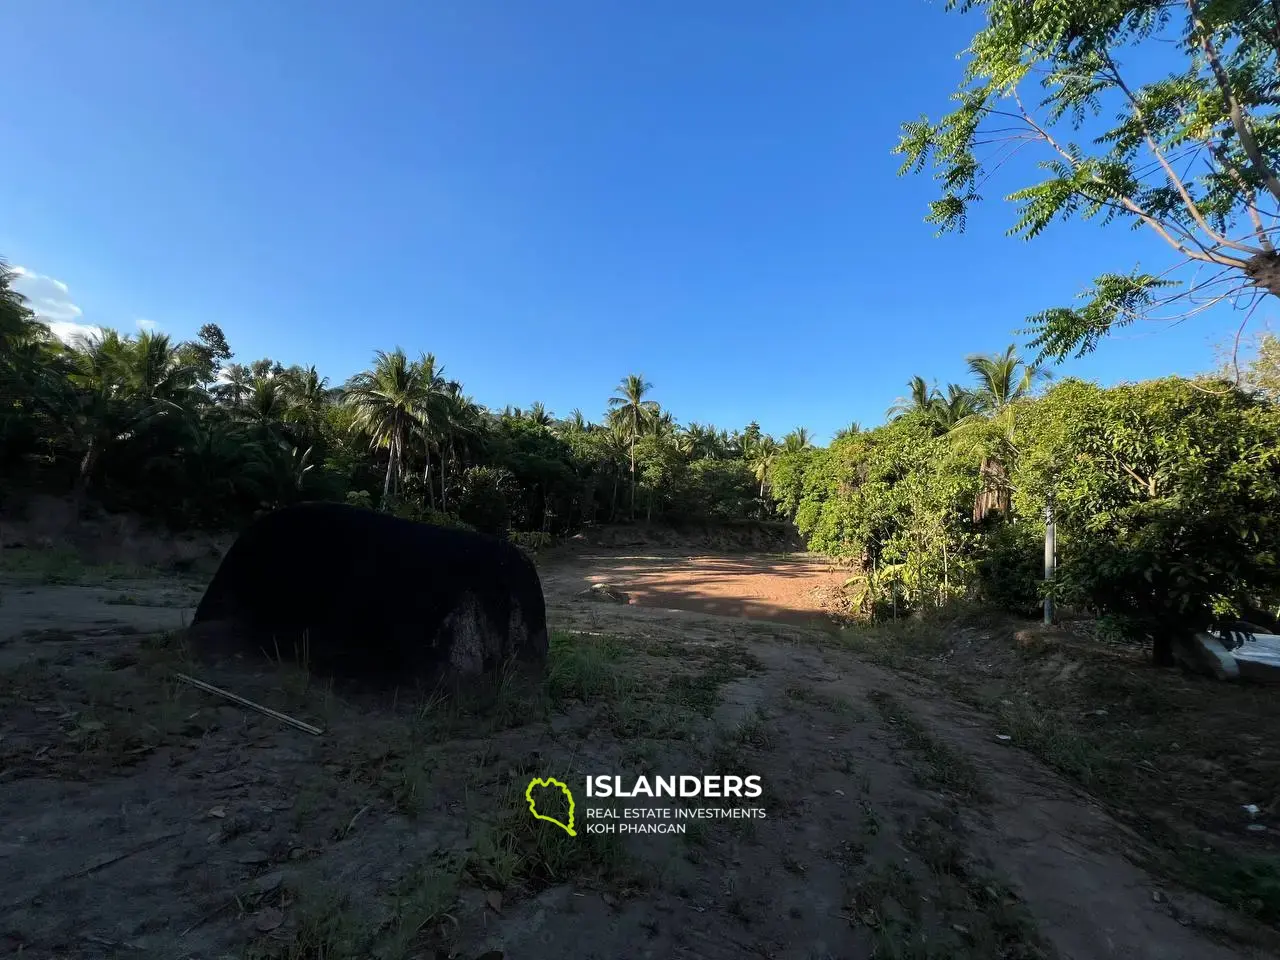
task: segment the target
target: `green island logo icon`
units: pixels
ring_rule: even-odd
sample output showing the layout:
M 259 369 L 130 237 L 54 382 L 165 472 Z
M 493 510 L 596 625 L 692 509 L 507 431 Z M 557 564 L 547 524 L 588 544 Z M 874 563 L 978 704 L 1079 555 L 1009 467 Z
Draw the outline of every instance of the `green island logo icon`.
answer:
M 536 778 L 531 780 L 525 792 L 525 798 L 528 803 L 530 811 L 535 818 L 555 824 L 565 830 L 569 836 L 577 836 L 574 826 L 575 803 L 572 793 L 565 784 L 553 778 Z M 558 788 L 568 800 L 569 813 L 567 825 L 555 818 L 541 814 L 537 809 L 537 803 L 533 795 L 535 787 Z

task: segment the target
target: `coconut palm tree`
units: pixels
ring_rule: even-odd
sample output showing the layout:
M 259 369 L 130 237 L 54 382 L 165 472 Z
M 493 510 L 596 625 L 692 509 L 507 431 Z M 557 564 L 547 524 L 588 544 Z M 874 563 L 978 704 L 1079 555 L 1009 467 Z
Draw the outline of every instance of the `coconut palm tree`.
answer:
M 567 418 L 559 422 L 559 429 L 562 434 L 575 434 L 589 432 L 592 426 L 579 408 L 574 408 Z
M 554 421 L 554 417 L 550 412 L 546 410 L 545 405 L 540 401 L 535 401 L 525 413 L 524 418 L 536 425 L 546 427 L 551 426 Z
M 162 416 L 184 413 L 192 399 L 196 372 L 183 363 L 179 349 L 163 334 L 142 333 L 135 339 L 121 336 L 116 330 L 104 330 L 74 338 L 66 354 L 66 383 L 55 402 L 61 422 L 82 454 L 73 495 L 78 510 L 91 484 L 101 458 L 110 447 L 132 439 Z
M 335 391 L 328 387 L 328 378 L 320 376 L 314 365 L 304 369 L 300 368 L 290 373 L 285 382 L 285 392 L 289 407 L 285 415 L 286 420 L 296 425 L 305 445 L 309 447 L 318 438 L 327 408 L 335 397 Z
M 692 460 L 697 459 L 714 458 L 717 453 L 719 438 L 715 428 L 696 422 L 691 422 L 677 434 L 677 447 L 683 455 Z
M 862 429 L 859 423 L 855 421 L 845 427 L 841 428 L 834 433 L 833 440 L 840 440 L 861 433 Z
M 44 342 L 50 339 L 49 328 L 39 320 L 27 304 L 27 299 L 12 286 L 15 275 L 4 260 L 0 258 L 0 363 L 13 358 L 20 348 L 33 342 Z
M 448 404 L 447 396 L 449 383 L 443 376 L 444 368 L 438 363 L 434 353 L 423 353 L 412 365 L 416 374 L 419 394 L 417 416 L 411 432 L 422 441 L 425 454 L 423 480 L 429 507 L 435 508 L 434 485 L 431 478 L 432 456 L 433 451 L 439 452 L 448 428 L 447 420 Z
M 356 409 L 353 428 L 369 436 L 372 448 L 385 448 L 388 452 L 388 462 L 383 494 L 383 508 L 387 508 L 390 497 L 397 483 L 409 442 L 420 423 L 427 394 L 420 365 L 410 360 L 402 349 L 398 348 L 390 354 L 380 350 L 375 354 L 373 367 L 353 376 L 344 390 L 344 400 Z
M 657 414 L 659 408 L 655 401 L 643 399 L 652 388 L 652 384 L 644 380 L 642 375 L 630 374 L 616 388 L 617 394 L 608 398 L 608 405 L 620 414 L 621 419 L 628 424 L 630 432 L 630 467 L 631 481 L 630 516 L 634 521 L 636 481 L 635 445 L 640 435 L 641 427 Z
M 1050 373 L 1027 363 L 1020 358 L 1014 345 L 1009 345 L 1003 353 L 987 355 L 972 355 L 965 359 L 977 382 L 972 392 L 974 411 L 956 424 L 952 431 L 964 443 L 971 444 L 979 459 L 979 470 L 982 483 L 974 505 L 975 522 L 990 514 L 1006 514 L 1011 507 L 1011 492 L 1008 479 L 1009 465 L 1018 452 L 1014 444 L 1015 408 L 1030 395 L 1037 383 L 1050 378 Z M 994 430 L 979 427 L 983 423 L 991 424 Z
M 759 496 L 763 499 L 771 471 L 781 449 L 773 438 L 767 435 L 763 435 L 747 442 L 744 448 L 744 452 L 748 465 L 752 470 L 755 477 L 760 484 Z
M 267 377 L 256 377 L 250 382 L 248 392 L 232 413 L 236 420 L 246 425 L 251 436 L 265 450 L 269 451 L 292 443 L 293 437 L 287 426 L 293 407 L 287 382 L 282 378 Z
M 1050 371 L 1028 364 L 1018 355 L 1016 346 L 1010 344 L 1003 353 L 987 355 L 972 355 L 966 358 L 968 368 L 977 380 L 973 393 L 978 410 L 989 415 L 997 416 L 1005 411 L 1009 406 L 1030 395 L 1036 384 L 1051 377 Z
M 948 384 L 947 396 L 935 398 L 931 411 L 933 420 L 945 431 L 950 431 L 978 413 L 978 401 L 973 391 L 956 384 Z
M 812 447 L 811 437 L 807 428 L 800 426 L 784 436 L 781 451 L 790 454 L 798 453 Z
M 218 381 L 211 391 L 218 400 L 234 407 L 239 406 L 247 395 L 254 379 L 254 375 L 247 365 L 236 363 L 223 368 L 219 373 Z
M 939 393 L 936 387 L 930 387 L 922 377 L 917 375 L 912 377 L 908 382 L 908 396 L 898 398 L 894 405 L 890 407 L 886 414 L 889 419 L 896 419 L 910 412 L 927 412 Z
M 436 410 L 435 417 L 441 465 L 441 509 L 448 511 L 448 474 L 450 462 L 456 468 L 458 461 L 458 448 L 469 451 L 474 442 L 481 439 L 485 423 L 483 410 L 472 398 L 462 393 L 462 385 L 457 381 L 450 380 L 445 382 L 435 401 Z
M 679 428 L 670 412 L 666 411 L 657 412 L 649 418 L 647 434 L 661 438 L 674 439 Z

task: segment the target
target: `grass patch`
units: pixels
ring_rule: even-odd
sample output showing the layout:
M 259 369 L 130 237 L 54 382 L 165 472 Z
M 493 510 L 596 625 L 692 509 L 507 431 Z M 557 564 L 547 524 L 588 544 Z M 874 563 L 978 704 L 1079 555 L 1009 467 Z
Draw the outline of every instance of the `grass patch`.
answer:
M 1193 886 L 1241 914 L 1274 926 L 1280 925 L 1280 866 L 1274 857 L 1251 857 L 1210 849 L 1188 847 L 1184 844 L 1175 854 L 1183 877 Z
M 950 812 L 942 811 L 924 817 L 902 836 L 904 848 L 914 856 L 904 861 L 866 866 L 854 859 L 860 878 L 852 892 L 848 918 L 853 925 L 865 927 L 872 936 L 874 960 L 1046 960 L 1048 952 L 1023 904 L 998 880 L 973 867 L 962 841 L 963 829 Z M 859 851 L 855 845 L 847 853 L 856 857 Z
M 925 763 L 925 768 L 914 767 L 914 771 L 922 785 L 950 792 L 969 800 L 978 801 L 986 799 L 986 793 L 979 774 L 969 759 L 934 737 L 893 695 L 882 691 L 872 691 L 867 697 L 901 741 Z
M 752 716 L 742 721 L 737 727 L 733 735 L 735 740 L 742 745 L 757 749 L 772 749 L 774 741 L 767 722 L 767 717 L 758 709 Z
M 77 584 L 87 581 L 143 578 L 156 574 L 154 570 L 117 564 L 87 564 L 74 549 L 63 547 L 41 548 L 8 548 L 0 551 L 0 573 L 27 581 L 51 585 Z
M 606 882 L 622 885 L 636 885 L 638 877 L 618 834 L 587 833 L 582 822 L 575 824 L 577 836 L 570 836 L 558 826 L 531 817 L 522 785 L 512 784 L 498 804 L 507 812 L 480 830 L 474 847 L 462 865 L 462 870 L 480 886 L 501 892 L 518 884 L 534 892 L 562 883 Z M 559 811 L 551 806 L 543 807 L 543 798 L 539 798 L 539 811 L 567 822 L 567 810 Z
M 394 918 L 380 946 L 382 955 L 391 957 L 410 956 L 416 942 L 426 935 L 432 934 L 451 919 L 449 912 L 457 901 L 462 876 L 457 868 L 447 863 L 434 863 L 416 868 L 400 885 L 393 896 Z
M 636 687 L 636 678 L 629 672 L 619 669 L 618 663 L 632 652 L 613 637 L 577 636 L 561 632 L 553 632 L 550 639 L 549 670 L 545 682 L 545 691 L 552 704 L 558 707 L 573 700 L 586 701 L 604 699 L 613 701 L 625 699 L 634 694 Z
M 1114 760 L 1078 732 L 1074 723 L 1066 718 L 1044 710 L 1023 698 L 994 705 L 994 711 L 1000 722 L 1002 731 L 1012 737 L 1014 743 L 1035 753 L 1055 769 L 1089 788 L 1098 786 L 1114 766 Z
M 721 701 L 720 688 L 725 684 L 746 675 L 746 670 L 732 663 L 720 660 L 714 660 L 703 663 L 704 669 L 697 673 L 676 675 L 667 682 L 666 695 L 668 700 L 701 717 L 711 718 Z
M 263 937 L 251 944 L 245 954 L 246 960 L 354 960 L 367 958 L 376 931 L 353 911 L 345 898 L 332 893 L 316 894 L 304 892 L 299 895 L 296 910 L 296 920 L 287 939 L 276 937 Z

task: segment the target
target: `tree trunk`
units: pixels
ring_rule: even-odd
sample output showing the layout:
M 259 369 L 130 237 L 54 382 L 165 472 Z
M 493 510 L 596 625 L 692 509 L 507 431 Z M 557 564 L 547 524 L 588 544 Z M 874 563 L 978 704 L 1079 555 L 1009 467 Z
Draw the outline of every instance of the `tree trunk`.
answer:
M 609 518 L 610 523 L 615 522 L 617 513 L 617 495 L 620 471 L 615 470 L 615 475 L 613 485 L 611 500 L 611 506 Z
M 428 504 L 431 509 L 435 511 L 435 506 L 434 487 L 431 478 L 431 452 L 428 446 L 426 453 L 426 466 L 424 472 L 424 478 L 427 494 Z
M 1007 515 L 1011 505 L 1007 473 L 1003 464 L 994 458 L 984 457 L 980 465 L 980 487 L 974 503 L 973 520 L 977 524 L 990 514 Z
M 447 513 L 448 509 L 447 492 L 447 462 L 443 452 L 442 453 L 441 468 L 440 472 L 441 476 L 441 510 Z
M 630 519 L 634 522 L 635 516 L 636 481 L 635 458 L 635 447 L 636 437 L 634 431 L 633 434 L 630 453 L 630 484 L 631 488 L 630 495 Z
M 388 509 L 394 471 L 396 466 L 395 447 L 394 439 L 389 446 L 389 456 L 384 486 L 382 501 L 382 508 L 384 511 Z
M 400 498 L 400 487 L 405 478 L 406 468 L 406 463 L 403 439 L 397 445 L 397 467 L 393 485 L 393 495 L 396 499 Z
M 78 521 L 86 499 L 92 481 L 92 477 L 101 455 L 102 445 L 97 437 L 91 437 L 84 456 L 82 460 L 73 490 L 73 518 Z
M 1167 634 L 1160 634 L 1152 638 L 1152 660 L 1154 665 L 1158 667 L 1171 667 L 1175 665 L 1175 660 L 1173 656 L 1173 638 Z

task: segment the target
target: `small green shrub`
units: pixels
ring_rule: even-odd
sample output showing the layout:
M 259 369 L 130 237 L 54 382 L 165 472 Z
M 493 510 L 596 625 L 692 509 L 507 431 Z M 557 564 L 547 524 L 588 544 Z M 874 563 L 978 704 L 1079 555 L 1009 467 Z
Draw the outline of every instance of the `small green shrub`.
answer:
M 346 492 L 345 500 L 348 504 L 369 509 L 373 509 L 373 502 L 370 493 L 366 490 L 359 490 Z
M 527 553 L 535 554 L 540 550 L 550 546 L 552 542 L 551 534 L 541 531 L 508 531 L 506 538 Z

